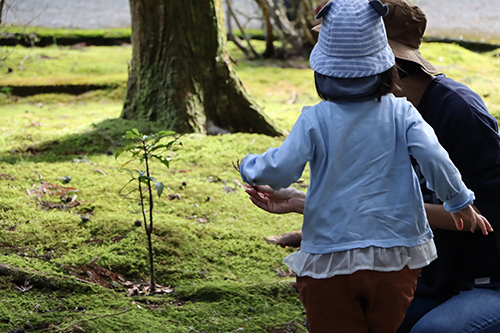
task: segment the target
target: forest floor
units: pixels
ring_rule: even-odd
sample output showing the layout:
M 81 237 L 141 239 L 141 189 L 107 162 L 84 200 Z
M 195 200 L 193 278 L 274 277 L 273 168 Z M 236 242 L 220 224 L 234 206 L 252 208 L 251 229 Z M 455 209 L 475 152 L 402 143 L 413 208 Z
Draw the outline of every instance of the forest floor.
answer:
M 278 247 L 266 241 L 268 237 L 299 229 L 302 219 L 298 214 L 276 215 L 268 214 L 254 207 L 248 199 L 232 163 L 250 153 L 260 153 L 272 146 L 279 146 L 283 139 L 243 133 L 213 136 L 186 135 L 181 138 L 183 146 L 176 146 L 166 155 L 170 160 L 170 168 L 153 162 L 154 177 L 165 184 L 165 194 L 156 200 L 154 242 L 157 283 L 165 288 L 162 293 L 150 295 L 143 293 L 149 272 L 146 239 L 137 196 L 133 193 L 126 197 L 128 176 L 118 170 L 128 160 L 124 157 L 114 158 L 114 153 L 126 143 L 123 133 L 134 128 L 148 134 L 166 129 L 152 123 L 126 121 L 119 118 L 125 93 L 131 46 L 125 44 L 118 46 L 94 46 L 2 47 L 0 51 L 9 56 L 0 67 L 0 332 L 240 332 L 303 333 L 305 319 L 304 310 L 291 283 L 295 277 L 280 261 L 295 249 Z M 268 115 L 282 128 L 290 130 L 302 107 L 319 101 L 313 86 L 313 74 L 304 59 L 248 61 L 230 44 L 236 70 L 246 88 Z M 468 85 L 480 95 L 494 116 L 500 117 L 500 50 L 476 53 L 454 44 L 423 43 L 422 54 L 450 77 Z M 71 85 L 96 87 L 85 92 L 51 91 L 17 93 L 20 87 L 62 87 Z M 307 169 L 296 188 L 306 191 L 310 176 Z

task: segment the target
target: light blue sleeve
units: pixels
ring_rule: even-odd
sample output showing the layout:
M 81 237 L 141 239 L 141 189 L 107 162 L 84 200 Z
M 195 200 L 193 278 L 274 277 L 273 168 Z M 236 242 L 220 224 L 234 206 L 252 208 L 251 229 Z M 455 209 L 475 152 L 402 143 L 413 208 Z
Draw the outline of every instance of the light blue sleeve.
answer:
M 427 182 L 427 186 L 430 190 L 435 192 L 437 197 L 444 202 L 444 207 L 447 211 L 454 212 L 458 212 L 474 202 L 474 193 L 468 189 L 462 180 L 458 170 L 450 159 L 448 154 L 439 143 L 434 131 L 430 125 L 426 123 L 416 109 L 411 104 L 407 111 L 406 124 L 406 129 L 407 143 L 410 154 L 416 159 Z
M 265 153 L 258 155 L 253 154 L 245 157 L 241 163 L 240 168 L 240 173 L 243 181 L 251 185 L 268 185 L 277 190 L 278 189 L 287 187 L 300 178 L 307 162 L 311 159 L 314 153 L 314 130 L 308 118 L 302 113 L 293 127 L 290 133 L 283 143 L 279 148 L 269 148 Z

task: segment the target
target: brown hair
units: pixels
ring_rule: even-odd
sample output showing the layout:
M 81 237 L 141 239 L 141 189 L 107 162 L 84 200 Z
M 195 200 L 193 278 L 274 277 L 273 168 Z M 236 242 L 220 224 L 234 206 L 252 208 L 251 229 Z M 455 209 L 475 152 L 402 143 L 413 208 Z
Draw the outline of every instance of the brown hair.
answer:
M 401 83 L 400 78 L 398 74 L 398 70 L 396 65 L 386 71 L 380 74 L 381 75 L 381 79 L 379 84 L 373 93 L 379 102 L 381 101 L 381 97 L 390 93 L 396 88 L 401 88 Z

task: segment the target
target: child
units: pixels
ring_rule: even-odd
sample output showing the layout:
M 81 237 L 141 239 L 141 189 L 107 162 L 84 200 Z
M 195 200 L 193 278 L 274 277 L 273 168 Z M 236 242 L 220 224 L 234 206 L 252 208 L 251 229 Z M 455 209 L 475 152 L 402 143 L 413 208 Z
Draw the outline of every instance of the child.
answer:
M 323 101 L 312 107 L 304 110 L 280 148 L 272 148 L 260 155 L 249 155 L 241 161 L 240 172 L 243 180 L 251 185 L 269 185 L 275 189 L 285 188 L 299 179 L 307 162 L 311 172 L 310 184 L 305 203 L 301 249 L 285 258 L 284 262 L 296 272 L 300 298 L 305 307 L 310 332 L 365 332 L 394 333 L 402 321 L 415 289 L 420 269 L 436 258 L 436 251 L 426 217 L 418 180 L 413 170 L 410 155 L 417 159 L 430 189 L 435 191 L 453 217 L 458 229 L 462 228 L 464 218 L 472 223 L 471 232 L 479 225 L 485 235 L 492 229 L 487 220 L 474 212 L 471 205 L 475 196 L 464 185 L 458 172 L 437 140 L 432 129 L 406 99 L 395 98 L 390 92 L 395 86 L 397 74 L 381 17 L 389 10 L 377 0 L 335 0 L 328 3 L 318 14 L 322 21 L 318 42 L 311 54 L 310 63 L 315 73 L 316 88 Z

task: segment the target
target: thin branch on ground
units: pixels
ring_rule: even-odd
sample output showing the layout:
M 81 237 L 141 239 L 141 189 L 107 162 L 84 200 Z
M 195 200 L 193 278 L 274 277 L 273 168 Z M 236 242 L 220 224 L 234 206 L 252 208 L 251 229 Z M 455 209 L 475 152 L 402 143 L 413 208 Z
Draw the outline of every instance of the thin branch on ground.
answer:
M 133 309 L 129 309 L 127 307 L 124 311 L 113 314 L 110 314 L 96 317 L 88 319 L 88 321 L 96 320 L 99 319 L 107 317 L 115 316 L 123 314 L 132 310 Z

